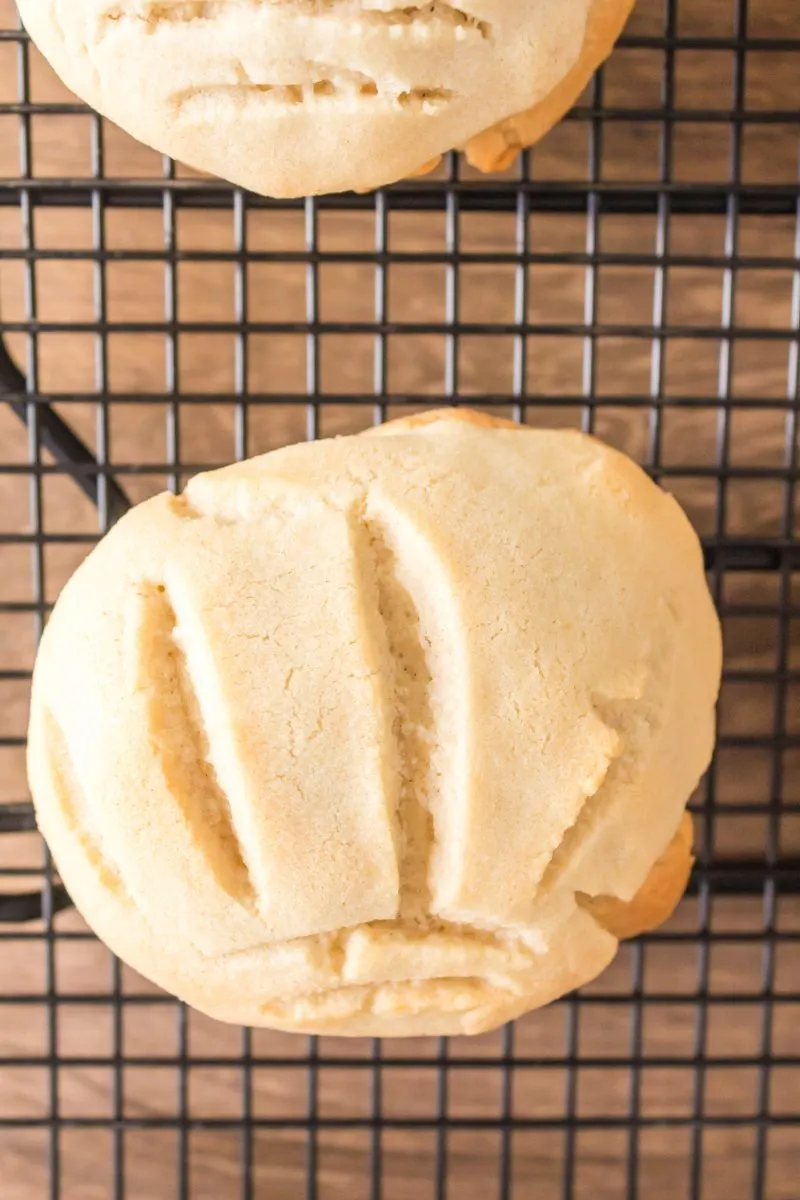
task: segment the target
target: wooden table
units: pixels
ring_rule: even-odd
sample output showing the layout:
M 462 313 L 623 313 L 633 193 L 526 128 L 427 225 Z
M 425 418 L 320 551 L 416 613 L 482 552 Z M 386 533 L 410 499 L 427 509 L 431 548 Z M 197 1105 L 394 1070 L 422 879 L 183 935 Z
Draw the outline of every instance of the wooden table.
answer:
M 577 1116 L 626 1116 L 630 1099 L 631 1007 L 615 998 L 629 994 L 634 971 L 663 1002 L 644 1006 L 639 1049 L 652 1062 L 639 1072 L 641 1112 L 666 1120 L 639 1133 L 640 1194 L 651 1200 L 687 1195 L 693 1130 L 667 1121 L 694 1113 L 692 1058 L 697 1050 L 694 1008 L 675 1000 L 705 981 L 711 996 L 738 993 L 740 1004 L 711 1003 L 702 1048 L 711 1059 L 742 1058 L 743 1066 L 706 1066 L 702 1106 L 709 1117 L 745 1117 L 758 1107 L 763 947 L 756 939 L 715 943 L 706 963 L 693 941 L 652 942 L 644 953 L 627 947 L 577 1011 L 565 1004 L 528 1017 L 516 1026 L 516 1055 L 562 1059 L 570 1040 L 589 1064 L 609 1055 L 617 1064 L 581 1067 L 570 1099 L 563 1063 L 514 1070 L 513 1112 L 543 1122 L 513 1136 L 514 1197 L 560 1197 L 565 1156 L 575 1163 L 575 1197 L 608 1200 L 624 1195 L 627 1131 L 581 1129 L 570 1143 L 554 1124 L 570 1102 Z M 242 1032 L 178 1010 L 127 968 L 115 975 L 109 954 L 93 940 L 59 940 L 53 949 L 58 1013 L 43 1003 L 0 1007 L 0 1116 L 42 1118 L 50 1112 L 48 1056 L 54 1031 L 62 1061 L 57 1077 L 59 1110 L 65 1118 L 173 1118 L 184 1104 L 194 1117 L 236 1119 L 242 1115 Z M 91 395 L 105 386 L 119 398 L 107 408 L 110 456 L 118 464 L 152 464 L 122 481 L 137 501 L 167 485 L 169 403 L 124 400 L 164 394 L 167 384 L 163 335 L 113 331 L 102 378 L 93 334 L 70 332 L 70 324 L 94 321 L 98 302 L 93 264 L 79 258 L 36 263 L 37 316 L 65 328 L 38 338 L 39 387 L 57 393 Z M 605 264 L 597 274 L 594 319 L 621 332 L 598 339 L 595 350 L 596 432 L 642 460 L 648 451 L 648 410 L 623 401 L 650 392 L 655 351 L 649 339 L 625 335 L 624 327 L 650 321 L 658 272 L 648 262 Z M 709 474 L 717 455 L 720 339 L 670 339 L 661 365 L 663 465 L 695 465 L 697 475 L 665 479 L 703 533 L 713 533 L 720 492 Z M 235 1128 L 193 1129 L 184 1148 L 175 1130 L 128 1129 L 123 1137 L 128 1200 L 163 1200 L 178 1195 L 178 1157 L 186 1148 L 190 1200 L 237 1196 L 242 1134 Z M 688 331 L 724 322 L 730 276 L 698 258 L 728 253 L 725 216 L 672 215 L 667 321 Z M 736 276 L 735 318 L 740 327 L 787 330 L 791 317 L 795 221 L 747 215 L 738 220 L 738 252 L 761 260 Z M 107 210 L 103 227 L 108 251 L 154 250 L 152 262 L 108 261 L 105 302 L 111 323 L 164 320 L 164 213 Z M 320 212 L 318 295 L 321 320 L 373 320 L 374 267 L 345 257 L 374 244 L 373 212 Z M 530 249 L 572 251 L 576 261 L 531 266 L 528 320 L 580 326 L 586 316 L 586 218 L 561 213 L 530 218 Z M 320 339 L 321 434 L 351 431 L 370 423 L 371 411 L 346 399 L 373 390 L 374 338 L 357 335 Z M 530 406 L 530 424 L 580 424 L 585 345 L 582 337 L 540 335 L 527 340 L 529 391 L 561 398 L 557 406 Z M 257 1030 L 251 1053 L 286 1062 L 252 1069 L 252 1113 L 258 1117 L 305 1116 L 308 1100 L 305 1040 Z M 437 1111 L 435 1043 L 385 1044 L 381 1100 L 387 1118 L 426 1117 Z M 501 1052 L 500 1034 L 452 1044 L 447 1103 L 452 1118 L 492 1118 L 502 1111 L 501 1073 L 479 1064 Z M 237 384 L 237 337 L 196 333 L 178 337 L 176 367 L 179 392 L 201 398 L 229 396 Z M 751 1196 L 755 1127 L 718 1124 L 703 1131 L 703 1200 Z M 60 1172 L 65 1200 L 105 1200 L 112 1191 L 113 1131 L 76 1127 L 62 1132 Z M 431 1129 L 388 1128 L 380 1140 L 387 1200 L 432 1196 L 438 1139 Z M 318 1052 L 355 1063 L 320 1068 L 316 1101 L 321 1119 L 370 1113 L 370 1044 L 322 1040 Z M 393 336 L 387 342 L 388 391 L 436 400 L 446 392 L 446 346 L 441 335 Z M 369 1196 L 370 1132 L 325 1127 L 317 1141 L 321 1200 Z M 283 397 L 306 392 L 305 337 L 252 334 L 245 348 L 249 392 Z M 251 1144 L 258 1199 L 287 1200 L 304 1193 L 306 1133 L 260 1128 Z M 85 117 L 35 116 L 32 125 L 33 166 L 37 177 L 89 176 L 91 124 Z M 233 321 L 237 315 L 234 264 L 192 260 L 175 267 L 181 321 Z M 302 261 L 250 263 L 246 272 L 248 316 L 258 321 L 306 319 L 306 272 Z M 221 400 L 182 405 L 178 429 L 183 460 L 199 467 L 227 461 L 237 452 L 236 406 Z M 0 1128 L 0 1199 L 41 1200 L 48 1195 L 48 1131 Z M 728 379 L 733 396 L 780 400 L 786 396 L 789 342 L 779 337 L 737 341 Z M 496 1195 L 498 1132 L 457 1128 L 447 1134 L 450 1195 L 465 1200 Z M 673 144 L 673 178 L 724 184 L 729 171 L 729 127 L 711 120 L 678 123 Z M 618 120 L 603 129 L 603 177 L 656 182 L 660 168 L 658 126 L 644 121 Z M 786 412 L 764 404 L 736 410 L 730 425 L 730 462 L 776 470 L 785 462 Z M 391 265 L 388 315 L 397 322 L 443 322 L 447 312 L 444 265 Z M 675 59 L 675 101 L 682 108 L 724 110 L 731 104 L 731 55 L 680 50 Z M 741 174 L 747 183 L 796 181 L 797 125 L 746 125 L 741 142 Z M 511 390 L 515 339 L 511 335 L 460 339 L 458 365 L 460 392 L 479 398 Z M 725 488 L 726 532 L 764 538 L 781 531 L 783 490 L 778 479 L 733 480 Z M 514 265 L 484 262 L 459 268 L 463 321 L 514 322 Z M 605 73 L 605 104 L 644 108 L 660 104 L 661 53 L 621 48 Z M 718 756 L 716 799 L 743 806 L 768 799 L 772 788 L 770 751 L 727 749 Z M 757 109 L 797 110 L 796 54 L 749 54 L 745 103 Z M 774 729 L 773 684 L 761 680 L 726 684 L 719 717 L 725 733 L 768 734 Z M 729 668 L 768 672 L 776 667 L 777 619 L 738 616 L 725 621 Z M 565 122 L 532 155 L 538 178 L 586 179 L 587 122 Z M 758 934 L 763 928 L 762 900 L 717 898 L 710 916 L 689 898 L 667 929 L 689 933 L 710 919 L 716 932 Z M 43 939 L 1 942 L 0 994 L 46 994 L 47 944 Z M 245 450 L 254 454 L 305 436 L 307 415 L 300 404 L 272 403 L 251 408 Z M 173 225 L 180 250 L 233 250 L 236 232 L 230 211 L 179 210 Z M 92 215 L 87 209 L 39 208 L 34 215 L 37 246 L 81 251 L 93 245 Z M 769 1134 L 766 1197 L 793 1200 L 800 1194 L 800 1130 L 783 1126 Z M 47 531 L 95 531 L 97 514 L 69 479 L 49 475 L 43 488 Z M 249 249 L 283 252 L 307 247 L 302 212 L 249 212 L 245 225 Z M 712 829 L 716 855 L 765 854 L 768 815 L 733 811 L 717 818 Z M 603 251 L 653 256 L 658 234 L 657 218 L 606 215 L 597 228 Z M 442 251 L 447 243 L 444 215 L 397 213 L 388 222 L 391 252 Z M 459 220 L 462 249 L 497 255 L 514 254 L 514 215 L 466 213 Z M 161 159 L 109 127 L 103 141 L 108 176 L 158 176 Z M 28 613 L 0 616 L 0 667 L 25 670 L 32 662 L 35 634 Z M 683 1 L 679 32 L 700 36 L 730 34 L 733 6 L 713 0 Z M 768 38 L 800 33 L 795 0 L 752 0 L 751 33 Z M 31 600 L 33 584 L 27 547 L 2 545 L 0 600 Z M 31 528 L 25 477 L 0 475 L 0 522 L 8 533 Z M 0 312 L 7 323 L 25 319 L 25 261 L 0 259 Z M 741 574 L 724 581 L 728 603 L 776 605 L 778 581 L 768 574 Z M 800 1004 L 778 1003 L 773 1010 L 772 1053 L 800 1055 Z M 24 734 L 28 691 L 24 681 L 1 684 L 0 734 Z M 45 549 L 46 597 L 53 600 L 86 548 L 52 544 Z M 34 834 L 0 838 L 0 867 L 41 867 L 41 846 Z M 22 751 L 0 747 L 0 804 L 26 797 Z M 800 1070 L 774 1067 L 770 1103 L 776 1113 L 797 1111 Z M 774 957 L 775 987 L 786 993 L 800 991 L 797 944 L 780 943 Z M 155 1060 L 183 1053 L 195 1060 L 183 1098 L 174 1066 L 115 1066 L 118 1052 Z M 17 119 L 0 115 L 0 177 L 18 174 Z M 1 409 L 2 461 L 26 462 L 25 430 Z M 59 406 L 94 448 L 98 435 L 96 406 L 89 400 Z M 34 53 L 30 71 L 35 100 L 64 99 L 64 91 Z M 14 47 L 0 40 L 0 104 L 16 99 Z M 0 249 L 21 246 L 20 210 L 0 207 Z M 660 32 L 659 3 L 642 0 L 629 28 L 640 35 Z M 800 799 L 800 754 L 784 755 L 784 797 Z M 781 853 L 800 854 L 800 817 L 781 818 Z M 779 928 L 800 930 L 800 903 L 786 899 L 778 907 Z M 785 728 L 800 731 L 798 690 L 788 688 Z M 131 998 L 117 1027 L 110 1001 L 115 987 Z M 21 363 L 27 352 L 24 333 L 10 333 L 6 343 Z M 0 30 L 13 24 L 10 0 L 0 0 Z M 790 665 L 800 663 L 796 622 L 790 630 Z M 84 928 L 71 912 L 56 921 L 59 931 Z M 7 1066 L 12 1057 L 39 1056 L 42 1065 Z M 677 397 L 709 399 L 707 407 L 675 403 Z M 89 1055 L 101 1063 L 69 1065 Z

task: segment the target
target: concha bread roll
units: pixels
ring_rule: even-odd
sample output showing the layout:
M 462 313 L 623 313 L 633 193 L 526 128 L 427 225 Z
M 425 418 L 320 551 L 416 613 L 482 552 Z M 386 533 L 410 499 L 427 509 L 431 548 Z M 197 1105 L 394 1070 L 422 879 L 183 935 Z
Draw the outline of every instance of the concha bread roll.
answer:
M 477 414 L 440 412 L 358 436 L 297 445 L 194 478 L 180 497 L 164 494 L 139 505 L 102 540 L 64 589 L 45 631 L 34 673 L 28 768 L 40 826 L 79 910 L 110 947 L 137 970 L 208 1014 L 223 1020 L 319 1033 L 386 1035 L 475 1033 L 498 1025 L 595 977 L 614 956 L 618 939 L 659 923 L 678 902 L 691 866 L 691 825 L 683 809 L 711 754 L 722 648 L 697 539 L 678 504 L 623 455 L 580 433 L 524 430 Z
M 443 0 L 415 4 L 400 0 L 18 0 L 19 11 L 31 36 L 69 88 L 104 115 L 147 144 L 182 161 L 263 194 L 291 196 L 376 187 L 430 168 L 446 150 L 465 147 L 469 160 L 487 172 L 505 168 L 522 146 L 533 144 L 573 104 L 599 64 L 608 56 L 633 6 L 633 0 Z

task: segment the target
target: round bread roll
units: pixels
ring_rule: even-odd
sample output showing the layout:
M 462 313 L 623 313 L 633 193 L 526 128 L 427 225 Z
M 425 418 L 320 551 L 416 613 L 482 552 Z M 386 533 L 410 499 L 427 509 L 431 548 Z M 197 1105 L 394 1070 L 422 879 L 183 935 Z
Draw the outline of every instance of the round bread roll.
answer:
M 595 977 L 613 957 L 620 937 L 657 925 L 677 904 L 691 867 L 691 826 L 683 809 L 711 755 L 722 647 L 697 539 L 678 504 L 623 455 L 578 432 L 529 431 L 470 413 L 439 412 L 353 437 L 297 445 L 194 478 L 180 497 L 164 493 L 138 506 L 104 538 L 64 589 L 45 631 L 34 671 L 28 769 L 40 825 L 77 907 L 111 948 L 138 971 L 220 1020 L 319 1033 L 387 1035 L 475 1033 L 498 1025 Z
M 465 146 L 470 161 L 487 172 L 505 168 L 522 146 L 533 144 L 573 104 L 599 64 L 608 56 L 632 8 L 633 0 L 441 0 L 410 5 L 404 0 L 17 0 L 27 30 L 64 82 L 90 105 L 147 144 L 186 163 L 260 193 L 280 197 L 373 188 L 431 168 L 443 152 Z

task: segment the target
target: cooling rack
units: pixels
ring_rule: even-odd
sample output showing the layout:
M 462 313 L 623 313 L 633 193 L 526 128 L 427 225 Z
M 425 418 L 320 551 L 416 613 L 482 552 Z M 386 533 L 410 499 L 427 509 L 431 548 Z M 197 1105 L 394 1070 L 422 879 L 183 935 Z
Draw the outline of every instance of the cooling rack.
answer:
M 272 202 L 197 176 L 134 145 L 64 93 L 20 32 L 11 3 L 0 0 L 0 397 L 6 401 L 0 436 L 0 1196 L 14 1198 L 388 1197 L 743 1198 L 796 1200 L 800 1175 L 800 576 L 796 491 L 800 350 L 799 23 L 790 0 L 642 0 L 618 50 L 568 119 L 502 178 L 477 177 L 454 155 L 433 175 L 373 195 Z M 113 961 L 79 921 L 36 834 L 23 769 L 25 709 L 35 643 L 58 589 L 97 538 L 135 502 L 204 468 L 296 439 L 350 431 L 416 408 L 466 402 L 533 424 L 581 426 L 624 448 L 682 501 L 701 535 L 709 578 L 725 627 L 726 657 L 717 758 L 693 801 L 699 852 L 687 899 L 666 929 L 626 947 L 601 981 L 509 1029 L 471 1041 L 345 1042 L 224 1029 L 182 1008 Z

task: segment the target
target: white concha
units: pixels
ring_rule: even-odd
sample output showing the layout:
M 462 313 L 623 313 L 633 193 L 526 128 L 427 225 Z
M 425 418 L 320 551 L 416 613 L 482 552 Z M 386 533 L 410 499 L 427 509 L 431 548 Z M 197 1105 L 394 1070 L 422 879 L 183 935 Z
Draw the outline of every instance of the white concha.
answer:
M 27 30 L 69 88 L 103 114 L 147 144 L 186 163 L 262 193 L 278 196 L 373 188 L 425 169 L 445 151 L 465 145 L 475 164 L 489 170 L 504 167 L 521 145 L 533 143 L 573 103 L 596 67 L 610 52 L 634 0 L 431 0 L 411 5 L 403 0 L 17 0 Z
M 76 905 L 110 947 L 142 973 L 211 1015 L 248 1024 L 352 1034 L 472 1033 L 522 1013 L 597 975 L 614 955 L 618 937 L 666 916 L 684 887 L 691 856 L 683 809 L 710 757 L 721 643 L 697 539 L 677 504 L 622 455 L 581 434 L 493 427 L 477 416 L 396 423 L 373 435 L 298 445 L 192 479 L 181 498 L 163 494 L 137 507 L 104 538 L 63 591 L 46 629 L 34 674 L 28 767 L 40 825 Z M 678 859 L 656 860 L 680 843 Z

